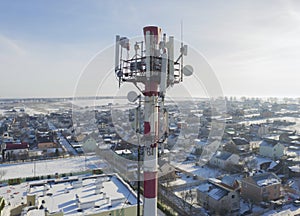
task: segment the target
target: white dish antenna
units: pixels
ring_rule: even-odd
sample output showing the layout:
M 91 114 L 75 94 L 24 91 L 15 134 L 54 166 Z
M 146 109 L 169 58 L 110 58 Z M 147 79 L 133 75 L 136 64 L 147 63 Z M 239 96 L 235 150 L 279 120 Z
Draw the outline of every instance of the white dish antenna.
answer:
M 191 65 L 188 65 L 184 66 L 182 70 L 183 70 L 183 74 L 186 76 L 191 76 L 193 73 L 193 67 Z
M 137 100 L 138 96 L 138 94 L 134 91 L 130 91 L 127 95 L 127 97 L 128 101 L 133 102 L 135 102 Z

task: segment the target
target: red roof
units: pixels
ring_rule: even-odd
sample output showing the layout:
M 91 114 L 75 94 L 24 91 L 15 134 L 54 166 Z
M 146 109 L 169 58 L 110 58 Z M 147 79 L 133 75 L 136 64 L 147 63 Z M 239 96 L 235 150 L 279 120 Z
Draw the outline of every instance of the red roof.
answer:
M 21 143 L 23 144 L 6 144 L 6 150 L 23 149 L 28 149 L 29 147 L 30 146 L 26 143 Z

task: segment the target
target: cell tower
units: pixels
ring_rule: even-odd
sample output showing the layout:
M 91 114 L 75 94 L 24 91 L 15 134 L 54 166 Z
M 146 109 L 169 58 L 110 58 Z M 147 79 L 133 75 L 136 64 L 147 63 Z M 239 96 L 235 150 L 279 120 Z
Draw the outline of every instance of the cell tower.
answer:
M 183 81 L 183 74 L 187 76 L 192 75 L 193 71 L 192 67 L 188 65 L 183 68 L 183 56 L 187 56 L 187 45 L 181 44 L 178 58 L 174 61 L 174 37 L 170 36 L 167 41 L 166 33 L 162 35 L 161 28 L 154 26 L 148 26 L 143 28 L 144 37 L 144 41 L 137 42 L 133 45 L 134 51 L 134 56 L 129 59 L 130 42 L 128 38 L 124 37 L 116 36 L 115 56 L 115 72 L 119 82 L 119 86 L 124 82 L 131 82 L 139 89 L 144 97 L 144 124 L 143 128 L 144 134 L 143 138 L 144 154 L 143 172 L 144 178 L 144 216 L 157 216 L 157 188 L 158 181 L 157 177 L 158 161 L 158 147 L 160 138 L 165 132 L 161 134 L 159 131 L 160 124 L 159 117 L 164 109 L 164 101 L 167 88 Z

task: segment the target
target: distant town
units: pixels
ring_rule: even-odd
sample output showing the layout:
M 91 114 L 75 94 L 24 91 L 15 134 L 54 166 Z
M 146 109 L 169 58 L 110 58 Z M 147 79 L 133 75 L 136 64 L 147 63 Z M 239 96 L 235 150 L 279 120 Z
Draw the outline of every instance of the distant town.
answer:
M 0 208 L 1 216 L 14 215 L 51 215 L 55 216 L 70 215 L 136 215 L 138 203 L 137 199 L 139 154 L 144 154 L 142 123 L 143 110 L 137 115 L 138 102 L 131 103 L 123 98 L 92 98 L 56 98 L 0 99 Z M 300 99 L 286 98 L 268 98 L 226 97 L 222 99 L 194 99 L 188 102 L 180 99 L 165 102 L 168 121 L 162 124 L 165 129 L 159 140 L 158 199 L 159 215 L 291 215 L 300 215 Z M 211 105 L 220 100 L 226 104 L 226 110 L 220 110 Z M 207 147 L 215 142 L 219 143 L 214 152 L 207 153 Z M 219 125 L 224 125 L 218 130 L 214 129 Z M 140 203 L 142 208 L 142 193 Z

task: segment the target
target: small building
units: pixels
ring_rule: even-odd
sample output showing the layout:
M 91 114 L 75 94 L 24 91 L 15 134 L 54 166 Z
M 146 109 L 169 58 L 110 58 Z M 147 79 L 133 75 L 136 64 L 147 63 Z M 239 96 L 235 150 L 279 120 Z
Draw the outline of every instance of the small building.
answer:
M 300 141 L 300 137 L 299 135 L 291 134 L 290 134 L 286 132 L 287 133 L 282 133 L 279 138 L 280 142 L 287 144 L 290 144 L 294 142 Z
M 7 161 L 21 159 L 26 159 L 28 156 L 29 144 L 27 143 L 3 143 L 2 146 L 1 151 L 2 149 L 2 154 L 3 160 L 9 160 Z
M 250 151 L 251 151 L 254 152 L 252 151 L 258 152 L 259 150 L 260 141 L 251 141 L 250 144 Z
M 57 144 L 53 142 L 41 142 L 43 143 L 38 143 L 38 149 L 41 150 L 46 150 L 50 148 L 56 148 L 57 146 Z
M 224 175 L 226 176 L 223 176 L 221 180 L 221 184 L 232 189 L 239 189 L 240 187 L 240 185 L 237 177 L 229 175 Z
M 216 215 L 218 214 L 234 216 L 235 215 L 239 215 L 240 203 L 240 196 L 238 191 L 220 184 L 222 182 L 212 181 L 214 180 L 209 180 L 205 182 L 198 186 L 197 191 L 197 200 L 200 205 L 209 211 L 210 211 L 211 215 Z
M 237 154 L 235 154 L 223 151 L 217 151 L 213 156 L 209 162 L 210 165 L 221 168 L 222 169 L 226 169 L 229 167 L 227 166 L 237 165 L 239 164 L 240 158 Z
M 267 157 L 273 159 L 279 159 L 283 156 L 285 155 L 285 146 L 279 142 L 275 140 L 266 139 L 262 141 L 261 141 L 259 145 L 259 154 L 262 156 Z
M 228 150 L 233 153 L 244 152 L 248 152 L 250 148 L 250 144 L 248 140 L 244 138 L 240 137 L 233 137 L 227 144 L 225 147 L 226 147 L 231 150 Z
M 168 163 L 162 163 L 164 164 L 160 164 L 158 171 L 158 176 L 161 182 L 167 181 L 166 182 L 174 181 L 178 178 L 180 177 L 176 174 L 176 170 L 175 167 L 174 167 Z
M 98 146 L 97 145 L 97 141 L 91 136 L 87 136 L 83 139 L 85 140 L 82 140 L 81 145 L 82 143 L 82 148 L 83 148 L 85 152 L 95 152 Z
M 270 118 L 274 116 L 274 112 L 267 109 L 264 109 L 260 111 L 260 117 L 263 118 Z
M 249 151 L 250 147 L 250 143 L 247 139 L 240 137 L 235 137 L 231 139 L 233 140 L 232 141 L 233 143 L 240 152 L 245 152 Z
M 241 180 L 242 185 L 241 186 L 241 194 L 243 198 L 252 200 L 253 202 L 258 203 L 262 201 L 268 201 L 275 200 L 281 197 L 281 193 L 280 191 L 281 185 L 281 181 L 279 177 L 273 173 L 267 172 L 266 173 L 262 173 L 254 175 L 255 176 L 250 176 Z
M 259 137 L 263 137 L 269 134 L 270 133 L 270 129 L 269 125 L 263 124 L 261 124 L 259 128 L 257 133 Z

